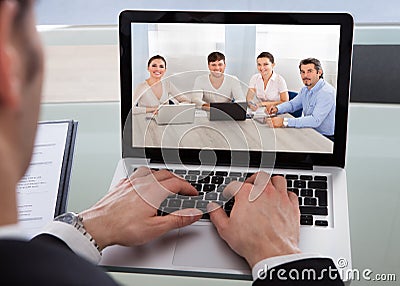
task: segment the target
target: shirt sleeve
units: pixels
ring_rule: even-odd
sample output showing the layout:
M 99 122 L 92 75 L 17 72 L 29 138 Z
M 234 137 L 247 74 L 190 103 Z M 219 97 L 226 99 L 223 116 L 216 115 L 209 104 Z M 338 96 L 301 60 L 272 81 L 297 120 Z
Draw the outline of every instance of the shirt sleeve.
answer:
M 41 233 L 46 234 L 52 235 L 58 238 L 67 244 L 69 248 L 77 254 L 95 264 L 98 264 L 101 258 L 101 254 L 94 245 L 94 244 L 73 226 L 65 223 L 56 221 L 51 221 L 45 228 Z
M 246 101 L 241 87 L 240 82 L 238 78 L 233 76 L 230 76 L 232 84 L 232 93 L 233 97 L 236 102 L 244 102 Z
M 285 79 L 281 76 L 279 76 L 278 88 L 279 92 L 280 93 L 288 91 L 287 85 Z
M 280 104 L 277 106 L 278 112 L 278 114 L 288 113 L 294 112 L 302 108 L 302 99 L 304 95 L 300 92 L 298 95 L 291 100 Z
M 145 92 L 146 92 L 146 88 L 143 87 L 143 84 L 140 84 L 135 88 L 132 100 L 132 114 L 141 114 L 146 113 L 146 107 L 144 106 L 140 106 L 141 97 L 144 96 Z
M 249 82 L 249 88 L 251 88 L 256 89 L 257 75 L 258 74 L 256 74 L 252 76 Z
M 191 94 L 191 101 L 196 104 L 196 107 L 201 108 L 203 104 L 207 104 L 205 103 L 207 102 L 203 101 L 203 89 L 201 83 L 201 77 L 197 77 L 195 81 L 193 90 Z
M 271 269 L 277 266 L 291 262 L 311 258 L 318 258 L 322 257 L 318 254 L 302 253 L 298 254 L 295 254 L 279 256 L 269 258 L 259 261 L 261 262 L 256 263 L 252 270 L 252 273 L 253 281 L 257 280 L 262 272 L 264 272 L 269 269 Z
M 288 126 L 290 127 L 301 128 L 308 127 L 312 128 L 316 128 L 321 125 L 321 124 L 325 119 L 328 115 L 332 107 L 335 103 L 334 101 L 334 97 L 329 94 L 326 96 L 318 96 L 315 105 L 314 109 L 311 115 L 304 116 L 297 118 L 288 118 Z

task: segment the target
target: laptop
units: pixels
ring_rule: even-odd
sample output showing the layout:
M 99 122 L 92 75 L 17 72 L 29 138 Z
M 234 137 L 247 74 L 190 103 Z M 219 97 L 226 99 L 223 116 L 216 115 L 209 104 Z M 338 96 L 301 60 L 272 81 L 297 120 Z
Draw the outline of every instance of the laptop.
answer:
M 242 181 L 253 173 L 260 170 L 285 176 L 290 191 L 296 192 L 299 196 L 302 217 L 299 248 L 306 253 L 316 253 L 331 258 L 344 273 L 352 268 L 350 242 L 345 161 L 349 92 L 352 51 L 353 20 L 350 15 L 342 13 L 270 13 L 234 12 L 122 11 L 119 19 L 121 90 L 122 157 L 117 166 L 111 186 L 127 176 L 139 166 L 143 165 L 158 169 L 166 168 L 185 178 L 202 192 L 203 201 L 218 200 L 221 187 L 233 180 Z M 205 69 L 207 54 L 215 50 L 221 50 L 226 55 L 226 71 L 245 82 L 256 72 L 256 57 L 262 50 L 273 53 L 277 62 L 274 71 L 285 77 L 289 90 L 299 91 L 302 86 L 299 76 L 299 60 L 309 57 L 319 58 L 323 66 L 325 79 L 336 88 L 335 143 L 329 140 L 311 128 L 272 128 L 250 118 L 242 121 L 211 121 L 205 116 L 195 116 L 194 125 L 185 129 L 183 125 L 152 126 L 150 139 L 140 124 L 143 120 L 142 114 L 132 114 L 132 95 L 134 88 L 148 76 L 146 69 L 148 58 L 159 52 L 168 59 L 169 79 L 183 93 L 189 95 L 195 79 L 192 71 Z M 219 236 L 205 213 L 204 218 L 190 226 L 170 232 L 146 245 L 135 247 L 112 246 L 104 250 L 101 264 L 111 271 L 116 271 L 251 280 L 251 270 L 243 259 L 233 252 Z M 160 216 L 168 212 L 168 208 L 186 205 L 179 197 L 170 197 L 159 208 Z M 159 129 L 169 137 L 168 142 L 156 140 Z M 230 204 L 226 203 L 223 208 L 228 212 Z M 202 203 L 194 205 L 200 209 Z
M 158 110 L 157 114 L 154 116 L 155 120 L 158 125 L 173 124 L 189 124 L 194 122 L 195 110 L 195 104 L 188 104 L 182 103 L 184 104 L 172 105 L 161 105 Z
M 246 102 L 242 102 L 238 103 L 234 102 L 211 102 L 210 105 L 210 121 L 227 120 L 246 120 L 247 104 Z

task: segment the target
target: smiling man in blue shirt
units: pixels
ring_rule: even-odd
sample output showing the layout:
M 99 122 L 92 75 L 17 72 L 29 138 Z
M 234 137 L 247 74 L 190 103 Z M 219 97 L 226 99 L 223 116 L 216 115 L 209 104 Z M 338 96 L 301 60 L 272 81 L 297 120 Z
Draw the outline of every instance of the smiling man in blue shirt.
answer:
M 273 127 L 313 128 L 320 133 L 333 140 L 335 124 L 335 115 L 336 103 L 335 105 L 336 92 L 335 88 L 328 83 L 323 78 L 323 72 L 321 64 L 319 60 L 314 58 L 308 58 L 301 61 L 299 67 L 302 80 L 305 86 L 300 91 L 298 95 L 290 101 L 271 107 L 266 111 L 270 114 L 281 114 L 290 112 L 294 112 L 302 108 L 303 110 L 303 116 L 298 118 L 284 118 L 278 117 L 272 118 Z

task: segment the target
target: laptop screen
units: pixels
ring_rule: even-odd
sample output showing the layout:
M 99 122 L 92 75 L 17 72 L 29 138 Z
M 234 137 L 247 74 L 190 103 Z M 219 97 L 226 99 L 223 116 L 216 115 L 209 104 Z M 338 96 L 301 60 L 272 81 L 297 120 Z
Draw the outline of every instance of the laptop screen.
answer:
M 275 159 L 285 164 L 311 162 L 311 164 L 344 165 L 346 138 L 353 22 L 350 15 L 337 14 L 249 13 L 124 11 L 120 18 L 121 74 L 123 137 L 123 153 L 127 156 L 145 151 L 143 156 L 156 158 L 166 150 L 177 150 L 187 158 L 195 160 L 200 152 L 207 150 L 212 151 L 221 160 L 228 153 L 247 153 L 253 159 L 265 154 L 274 154 Z M 194 103 L 194 121 L 180 123 L 178 119 L 161 127 L 153 118 L 161 105 L 180 105 Z M 210 116 L 214 111 L 211 103 L 234 103 L 245 102 L 247 120 L 236 120 L 228 115 L 225 120 L 212 121 Z

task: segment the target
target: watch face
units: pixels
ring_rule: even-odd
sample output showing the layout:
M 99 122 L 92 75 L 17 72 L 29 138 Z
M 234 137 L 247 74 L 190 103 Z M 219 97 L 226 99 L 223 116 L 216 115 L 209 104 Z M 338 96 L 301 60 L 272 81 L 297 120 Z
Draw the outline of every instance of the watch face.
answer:
M 63 214 L 55 218 L 56 221 L 60 221 L 68 224 L 74 224 L 76 219 L 76 216 L 74 214 L 70 213 L 66 213 L 64 214 Z

